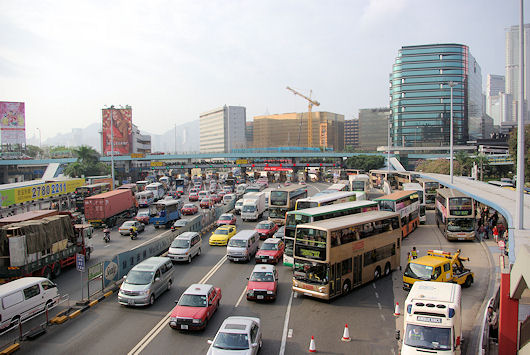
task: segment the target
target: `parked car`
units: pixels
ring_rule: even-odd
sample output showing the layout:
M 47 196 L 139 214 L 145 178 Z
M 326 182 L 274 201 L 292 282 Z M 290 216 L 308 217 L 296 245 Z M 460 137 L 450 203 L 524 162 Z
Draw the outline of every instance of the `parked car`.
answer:
M 134 229 L 138 232 L 142 232 L 145 228 L 144 224 L 136 220 L 132 220 L 134 221 L 127 221 L 122 224 L 119 228 L 118 230 L 121 235 L 130 235 L 130 231 L 132 227 Z
M 262 338 L 261 323 L 260 318 L 239 316 L 232 316 L 225 319 L 218 331 L 214 339 L 207 341 L 210 346 L 207 353 L 208 355 L 235 354 L 245 354 L 254 355 L 258 353 L 262 346 Z
M 283 257 L 285 246 L 284 242 L 280 239 L 276 238 L 267 238 L 264 242 L 256 254 L 255 259 L 257 263 L 266 263 L 277 264 Z
M 256 265 L 248 279 L 246 296 L 247 300 L 273 300 L 277 298 L 278 275 L 275 266 L 271 265 Z
M 221 289 L 209 284 L 192 284 L 186 289 L 173 309 L 169 319 L 170 328 L 182 330 L 200 330 L 206 328 L 209 321 L 218 308 L 222 296 Z
M 149 224 L 149 222 L 150 216 L 149 211 L 139 211 L 135 217 L 133 219 L 144 224 Z
M 171 227 L 171 230 L 174 231 L 185 226 L 189 223 L 189 220 L 187 219 L 181 219 L 176 221 L 175 221 Z
M 231 225 L 224 225 L 219 227 L 218 227 L 210 237 L 209 240 L 209 244 L 212 245 L 227 245 L 228 241 L 236 234 L 236 227 Z
M 259 233 L 260 237 L 260 239 L 266 239 L 272 237 L 277 230 L 278 230 L 278 226 L 273 222 L 267 221 L 265 220 L 260 222 L 256 225 L 255 230 Z
M 234 225 L 236 224 L 236 216 L 233 214 L 229 213 L 225 213 L 220 216 L 216 222 L 218 226 L 227 224 Z
M 190 202 L 191 201 L 198 201 L 199 198 L 198 193 L 192 192 L 194 193 L 190 193 L 188 198 Z
M 181 212 L 184 215 L 193 215 L 197 213 L 198 212 L 198 208 L 195 204 L 189 203 L 187 203 L 182 207 Z
M 205 209 L 207 209 L 213 206 L 213 201 L 209 198 L 203 198 L 200 202 L 200 208 Z

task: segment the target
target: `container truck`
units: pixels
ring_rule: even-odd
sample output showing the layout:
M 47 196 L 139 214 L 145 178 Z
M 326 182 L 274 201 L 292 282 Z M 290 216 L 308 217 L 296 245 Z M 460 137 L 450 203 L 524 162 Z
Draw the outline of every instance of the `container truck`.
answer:
M 4 226 L 10 224 L 22 222 L 30 220 L 35 220 L 59 214 L 58 210 L 36 210 L 5 217 L 0 219 L 0 226 Z
M 55 215 L 36 220 L 31 220 L 7 225 L 0 227 L 0 284 L 15 279 L 28 276 L 40 276 L 49 278 L 58 276 L 63 268 L 75 264 L 76 254 L 83 254 L 88 261 L 93 248 L 90 240 L 94 228 L 88 224 L 74 224 L 71 215 Z
M 414 283 L 406 300 L 405 305 L 404 331 L 401 351 L 402 355 L 423 353 L 440 354 L 461 354 L 462 332 L 461 301 L 461 286 L 457 284 L 427 281 L 419 281 Z
M 266 208 L 266 203 L 265 198 L 266 192 L 253 192 L 244 194 L 243 203 L 241 214 L 243 221 L 252 220 L 258 220 L 263 214 Z
M 104 224 L 110 227 L 115 226 L 119 218 L 133 218 L 138 211 L 136 201 L 130 190 L 114 190 L 86 198 L 84 207 L 85 211 L 85 217 L 88 222 L 94 226 L 100 226 Z

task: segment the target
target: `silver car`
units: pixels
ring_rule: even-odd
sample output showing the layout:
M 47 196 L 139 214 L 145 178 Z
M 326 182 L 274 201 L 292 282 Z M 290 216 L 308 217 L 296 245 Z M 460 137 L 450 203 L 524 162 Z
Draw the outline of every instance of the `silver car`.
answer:
M 202 240 L 200 235 L 196 232 L 184 232 L 176 237 L 170 246 L 167 256 L 173 261 L 186 261 L 189 263 L 191 263 L 193 257 L 201 254 L 201 250 Z
M 207 340 L 210 345 L 207 355 L 228 354 L 234 354 L 253 355 L 258 353 L 262 346 L 262 336 L 260 322 L 260 318 L 239 316 L 232 316 L 225 319 L 213 340 Z

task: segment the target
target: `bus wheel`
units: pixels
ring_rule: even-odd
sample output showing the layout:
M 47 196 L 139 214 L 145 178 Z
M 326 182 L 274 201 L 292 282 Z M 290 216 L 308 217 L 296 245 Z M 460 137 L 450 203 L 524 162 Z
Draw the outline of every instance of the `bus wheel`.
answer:
M 381 270 L 379 266 L 377 267 L 376 268 L 374 272 L 374 281 L 380 278 L 381 274 Z
M 466 280 L 463 286 L 466 288 L 470 287 L 473 281 L 473 278 L 470 274 L 469 276 L 467 276 Z
M 385 276 L 388 276 L 390 274 L 391 270 L 391 268 L 390 263 L 387 262 L 385 266 L 384 273 Z
M 349 293 L 351 289 L 350 282 L 351 281 L 347 280 L 343 283 L 343 287 L 342 294 L 345 295 Z

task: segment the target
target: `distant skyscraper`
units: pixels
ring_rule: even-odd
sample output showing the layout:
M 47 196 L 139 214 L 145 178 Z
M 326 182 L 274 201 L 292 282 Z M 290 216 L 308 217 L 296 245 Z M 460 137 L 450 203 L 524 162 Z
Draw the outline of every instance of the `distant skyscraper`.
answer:
M 431 44 L 427 45 L 405 46 L 400 49 L 390 77 L 390 107 L 392 111 L 391 124 L 391 135 L 394 146 L 447 146 L 450 140 L 450 91 L 449 82 L 454 82 L 453 93 L 454 145 L 463 145 L 470 139 L 482 138 L 483 124 L 482 78 L 480 67 L 470 52 L 468 46 L 460 44 Z M 361 140 L 364 133 L 361 126 Z
M 345 120 L 344 123 L 344 131 L 345 129 L 344 138 L 344 144 L 345 148 L 349 146 L 354 148 L 358 147 L 359 143 L 359 120 L 357 119 L 354 119 L 350 120 Z
M 387 146 L 388 142 L 388 121 L 391 112 L 389 108 L 371 108 L 367 109 L 360 109 L 358 122 L 359 130 L 359 147 L 362 149 L 376 150 L 377 147 L 382 146 Z
M 488 74 L 487 78 L 486 91 L 486 112 L 489 116 L 493 118 L 494 125 L 500 125 L 501 121 L 501 106 L 500 101 L 501 93 L 505 93 L 505 77 L 500 75 L 496 75 Z
M 239 106 L 225 106 L 200 114 L 200 153 L 221 152 L 229 152 L 233 149 L 246 147 L 246 139 L 245 135 L 246 127 L 246 108 Z
M 520 84 L 519 55 L 519 26 L 512 26 L 505 29 L 506 47 L 506 84 L 505 93 L 512 95 L 514 101 L 519 102 Z M 526 111 L 524 115 L 526 121 L 529 119 L 528 110 L 528 98 L 529 94 L 528 90 L 530 87 L 530 59 L 528 51 L 530 44 L 530 24 L 524 24 L 524 45 L 526 49 L 524 56 L 524 81 L 525 85 L 524 90 Z M 517 113 L 517 108 L 512 108 L 513 121 L 516 121 Z

